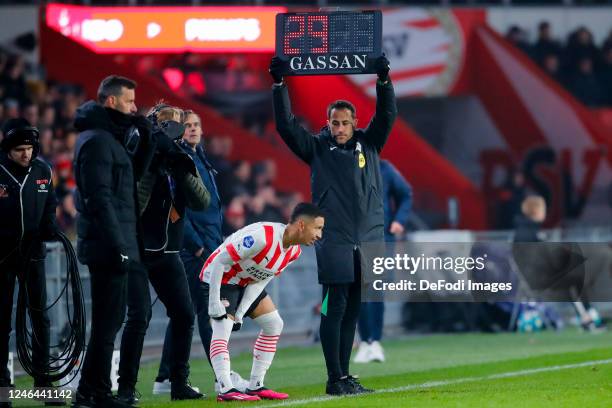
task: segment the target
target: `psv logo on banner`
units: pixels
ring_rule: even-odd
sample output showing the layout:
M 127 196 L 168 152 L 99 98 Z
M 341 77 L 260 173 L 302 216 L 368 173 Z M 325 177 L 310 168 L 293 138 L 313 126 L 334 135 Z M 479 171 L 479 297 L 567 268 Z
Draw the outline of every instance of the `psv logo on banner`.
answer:
M 383 12 L 384 23 L 382 37 L 382 47 L 392 67 L 392 78 L 396 95 L 400 97 L 445 94 L 451 89 L 457 78 L 463 61 L 464 45 L 463 33 L 454 11 L 419 8 L 402 8 Z M 350 79 L 371 96 L 376 96 L 376 80 L 365 76 L 351 75 Z

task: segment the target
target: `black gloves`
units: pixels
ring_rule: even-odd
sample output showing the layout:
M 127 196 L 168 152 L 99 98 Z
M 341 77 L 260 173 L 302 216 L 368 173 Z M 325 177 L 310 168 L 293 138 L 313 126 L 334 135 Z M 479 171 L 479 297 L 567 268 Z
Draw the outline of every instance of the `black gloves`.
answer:
M 280 58 L 276 57 L 273 57 L 270 64 L 269 71 L 270 74 L 275 84 L 280 84 L 283 80 L 283 76 L 281 72 L 283 67 L 283 64 Z
M 129 271 L 131 267 L 132 262 L 126 254 L 118 253 L 116 256 L 115 261 L 117 265 L 118 269 L 118 271 L 122 274 L 127 274 Z
M 130 258 L 127 255 L 120 253 L 118 263 L 118 273 L 126 275 L 133 272 L 139 270 L 145 274 L 148 274 L 147 269 L 145 265 L 141 262 Z
M 390 65 L 389 61 L 384 54 L 376 59 L 375 64 L 376 73 L 380 82 L 387 82 L 389 79 L 389 75 Z
M 232 329 L 233 333 L 235 331 L 239 331 L 241 329 L 242 323 L 234 323 Z

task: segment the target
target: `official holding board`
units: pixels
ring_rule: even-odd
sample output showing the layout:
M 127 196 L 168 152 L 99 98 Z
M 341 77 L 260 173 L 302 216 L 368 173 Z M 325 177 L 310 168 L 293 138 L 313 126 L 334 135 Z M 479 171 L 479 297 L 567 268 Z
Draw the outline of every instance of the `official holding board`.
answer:
M 394 91 L 389 76 L 389 62 L 380 51 L 381 21 L 377 12 L 352 13 L 351 12 L 283 14 L 277 16 L 277 56 L 272 59 L 270 71 L 274 81 L 273 90 L 274 113 L 277 130 L 290 149 L 311 167 L 312 200 L 326 214 L 326 230 L 316 247 L 319 281 L 322 285 L 322 307 L 320 333 L 328 374 L 326 393 L 332 395 L 342 395 L 368 392 L 349 371 L 350 356 L 361 302 L 362 265 L 367 266 L 362 249 L 363 244 L 384 242 L 383 193 L 379 155 L 387 140 L 397 113 Z M 283 75 L 351 73 L 372 73 L 378 74 L 376 112 L 365 129 L 358 129 L 355 107 L 348 101 L 338 100 L 331 103 L 327 110 L 327 126 L 315 136 L 303 128 L 292 113 L 287 86 L 283 81 Z M 366 63 L 348 67 L 316 66 L 317 58 L 327 61 L 351 59 L 351 55 L 363 55 Z M 299 61 L 313 61 L 312 68 L 304 72 L 297 68 Z M 366 27 L 366 31 L 352 31 Z

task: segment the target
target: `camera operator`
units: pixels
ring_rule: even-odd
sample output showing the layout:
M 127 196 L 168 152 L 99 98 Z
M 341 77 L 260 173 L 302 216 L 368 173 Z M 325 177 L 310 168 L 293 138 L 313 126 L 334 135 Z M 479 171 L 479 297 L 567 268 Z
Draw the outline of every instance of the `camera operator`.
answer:
M 203 131 L 201 117 L 193 111 L 185 110 L 183 116 L 184 134 L 179 144 L 182 149 L 192 159 L 203 182 L 210 195 L 210 203 L 204 211 L 195 211 L 188 208 L 185 215 L 184 241 L 180 256 L 183 263 L 191 293 L 191 298 L 197 319 L 200 338 L 207 357 L 210 363 L 209 354 L 212 331 L 206 298 L 206 294 L 201 284 L 199 276 L 205 261 L 210 255 L 222 242 L 222 208 L 215 178 L 217 173 L 210 162 L 201 143 L 203 136 Z M 170 319 L 166 332 L 159 370 L 153 386 L 153 395 L 171 393 L 170 368 L 173 364 L 172 352 L 173 348 L 172 341 L 173 323 Z M 231 371 L 231 377 L 235 385 L 243 390 L 248 386 L 248 381 L 244 380 L 238 373 Z M 220 386 L 215 381 L 215 390 Z
M 151 316 L 150 280 L 161 301 L 166 307 L 168 316 L 172 322 L 172 351 L 174 358 L 170 368 L 171 400 L 200 399 L 203 395 L 192 388 L 187 381 L 189 370 L 188 363 L 192 340 L 194 315 L 187 278 L 178 253 L 182 247 L 185 211 L 187 207 L 196 211 L 204 210 L 210 202 L 210 195 L 202 182 L 193 161 L 177 144 L 184 132 L 184 127 L 181 123 L 182 110 L 160 103 L 153 108 L 147 117 L 153 123 L 153 133 L 157 135 L 157 149 L 152 164 L 138 185 L 138 194 L 145 248 L 144 262 L 148 270 L 130 274 L 128 280 L 128 316 L 121 343 L 121 356 L 119 370 L 119 399 L 129 404 L 136 404 L 135 389 L 144 339 Z

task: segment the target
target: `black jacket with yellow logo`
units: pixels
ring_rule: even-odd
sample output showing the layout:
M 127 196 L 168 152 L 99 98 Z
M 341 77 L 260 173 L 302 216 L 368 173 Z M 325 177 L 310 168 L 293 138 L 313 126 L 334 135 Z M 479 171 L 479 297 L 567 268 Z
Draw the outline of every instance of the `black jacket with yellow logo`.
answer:
M 326 126 L 318 135 L 312 135 L 300 125 L 292 113 L 286 85 L 274 86 L 273 91 L 274 112 L 277 130 L 290 149 L 311 168 L 312 202 L 322 209 L 326 216 L 323 238 L 316 243 L 316 249 L 320 284 L 349 283 L 354 281 L 354 252 L 369 244 L 384 242 L 383 189 L 380 167 L 380 153 L 387 140 L 397 113 L 394 91 L 390 81 L 385 84 L 377 83 L 377 96 L 376 111 L 366 129 L 356 129 L 351 139 L 345 145 L 337 145 Z M 363 257 L 366 251 L 360 250 L 361 262 L 364 267 L 370 263 Z

